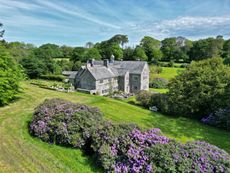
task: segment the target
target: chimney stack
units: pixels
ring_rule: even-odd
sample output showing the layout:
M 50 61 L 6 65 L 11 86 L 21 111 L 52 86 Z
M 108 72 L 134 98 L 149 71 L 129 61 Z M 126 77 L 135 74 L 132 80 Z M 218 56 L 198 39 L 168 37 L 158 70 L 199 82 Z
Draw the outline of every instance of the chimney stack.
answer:
M 108 59 L 104 59 L 103 61 L 103 65 L 108 68 L 109 67 L 109 63 Z
M 112 54 L 110 58 L 110 63 L 114 63 L 115 56 Z
M 87 67 L 93 67 L 94 65 L 94 61 L 96 60 L 93 59 L 91 59 L 87 61 Z

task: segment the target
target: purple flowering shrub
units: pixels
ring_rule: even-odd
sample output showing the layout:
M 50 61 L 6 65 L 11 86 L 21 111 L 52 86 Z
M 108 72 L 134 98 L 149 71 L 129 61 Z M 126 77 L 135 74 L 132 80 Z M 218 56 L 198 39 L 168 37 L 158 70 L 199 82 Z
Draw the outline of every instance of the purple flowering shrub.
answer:
M 85 146 L 90 137 L 92 132 L 96 126 L 102 122 L 102 115 L 98 108 L 89 107 L 85 105 L 79 104 L 75 104 L 64 100 L 58 99 L 53 99 L 49 100 L 45 100 L 41 105 L 39 105 L 36 109 L 32 120 L 30 124 L 30 133 L 35 136 L 40 138 L 44 141 L 51 143 L 54 143 L 63 145 L 76 147 L 80 148 Z
M 60 99 L 52 99 L 50 100 L 46 100 L 36 108 L 33 118 L 30 124 L 30 133 L 44 141 L 61 145 L 70 146 L 74 148 L 80 148 L 92 155 L 96 156 L 97 162 L 106 172 L 125 173 L 139 173 L 162 172 L 214 172 L 225 173 L 230 172 L 230 156 L 223 150 L 204 142 L 192 142 L 185 144 L 181 144 L 161 135 L 160 129 L 154 129 L 143 131 L 135 124 L 118 124 L 112 123 L 103 119 L 99 109 L 80 104 L 76 104 Z
M 219 109 L 219 110 L 215 112 L 210 114 L 206 117 L 202 118 L 201 120 L 203 123 L 218 127 L 223 128 L 227 130 L 230 130 L 230 109 Z
M 112 124 L 110 123 L 99 129 L 95 132 L 92 138 L 93 142 L 94 151 L 97 153 L 98 159 L 103 167 L 107 171 L 114 171 L 117 173 L 134 172 L 132 173 L 145 172 L 151 172 L 152 166 L 150 163 L 148 155 L 146 155 L 145 150 L 153 145 L 158 144 L 165 144 L 169 142 L 168 138 L 160 135 L 160 129 L 154 129 L 143 132 L 138 129 L 135 125 L 119 124 Z
M 215 146 L 209 144 L 205 142 L 197 141 L 184 144 L 179 143 L 171 140 L 168 144 L 162 145 L 155 145 L 145 151 L 148 153 L 149 159 L 151 163 L 154 172 L 197 172 L 208 173 L 206 172 L 225 173 L 230 172 L 230 158 L 229 154 Z

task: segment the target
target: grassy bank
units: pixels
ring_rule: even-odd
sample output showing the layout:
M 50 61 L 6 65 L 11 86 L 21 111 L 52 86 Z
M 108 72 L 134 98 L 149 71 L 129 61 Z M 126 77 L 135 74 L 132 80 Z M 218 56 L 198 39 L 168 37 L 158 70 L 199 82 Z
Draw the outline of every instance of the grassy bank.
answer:
M 0 132 L 1 136 L 0 145 L 0 172 L 78 172 L 80 173 L 101 172 L 92 158 L 86 156 L 79 150 L 52 145 L 43 142 L 36 138 L 31 137 L 28 132 L 28 123 L 31 119 L 34 108 L 43 101 L 48 98 L 61 98 L 75 102 L 79 102 L 93 106 L 99 107 L 107 119 L 117 122 L 135 122 L 143 128 L 151 128 L 156 127 L 160 128 L 165 135 L 183 142 L 194 140 L 204 140 L 210 143 L 218 146 L 230 152 L 230 133 L 226 131 L 212 127 L 204 125 L 196 121 L 184 118 L 175 118 L 151 112 L 145 109 L 129 104 L 125 102 L 104 97 L 78 93 L 63 93 L 55 91 L 43 89 L 33 85 L 29 84 L 29 82 L 24 82 L 22 85 L 23 91 L 20 95 L 20 99 L 6 107 L 0 108 Z

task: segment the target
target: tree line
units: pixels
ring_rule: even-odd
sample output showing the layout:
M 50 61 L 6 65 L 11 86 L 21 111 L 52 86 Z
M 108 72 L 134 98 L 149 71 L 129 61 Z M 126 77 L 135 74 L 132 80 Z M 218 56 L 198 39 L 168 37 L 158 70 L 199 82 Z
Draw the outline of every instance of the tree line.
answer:
M 136 60 L 147 61 L 151 64 L 159 64 L 159 62 L 172 62 L 189 63 L 193 61 L 201 60 L 209 58 L 218 57 L 224 58 L 228 64 L 230 61 L 230 40 L 224 40 L 222 36 L 212 37 L 195 41 L 190 40 L 183 37 L 176 37 L 166 38 L 161 41 L 149 36 L 143 37 L 138 45 L 131 47 L 127 46 L 128 40 L 128 35 L 117 34 L 109 39 L 98 43 L 87 42 L 84 46 L 73 47 L 64 45 L 60 46 L 55 44 L 48 43 L 37 47 L 32 44 L 20 42 L 7 42 L 1 39 L 0 43 L 1 47 L 7 50 L 16 62 L 23 66 L 24 70 L 29 78 L 38 78 L 42 75 L 52 74 L 56 75 L 61 74 L 61 71 L 66 70 L 71 70 L 76 71 L 85 63 L 90 59 L 100 60 L 109 58 L 113 54 L 116 60 Z M 4 35 L 4 30 L 0 30 L 0 36 Z M 2 27 L 1 23 L 0 27 Z

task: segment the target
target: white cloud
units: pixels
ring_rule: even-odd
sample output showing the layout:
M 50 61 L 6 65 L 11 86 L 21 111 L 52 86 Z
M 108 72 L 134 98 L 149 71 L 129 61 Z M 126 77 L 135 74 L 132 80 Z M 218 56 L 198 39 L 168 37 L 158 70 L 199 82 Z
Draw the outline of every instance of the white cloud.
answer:
M 184 28 L 182 27 L 191 28 L 203 26 L 207 26 L 209 27 L 230 24 L 230 16 L 225 16 L 207 17 L 196 17 L 184 16 L 186 17 L 181 17 L 171 20 L 165 20 L 161 22 L 160 23 L 159 28 L 169 28 L 167 29 L 174 28 Z
M 205 17 L 201 16 L 193 17 L 195 16 L 189 16 L 179 17 L 174 19 L 168 20 L 164 20 L 151 22 L 147 22 L 134 25 L 130 28 L 130 32 L 134 33 L 138 33 L 142 35 L 149 35 L 160 39 L 177 35 L 177 36 L 181 35 L 185 35 L 185 36 L 189 35 L 193 37 L 196 37 L 203 36 L 198 34 L 205 34 L 207 35 L 212 34 L 216 34 L 216 35 L 224 33 L 225 34 L 230 35 L 230 15 L 225 15 L 227 16 L 209 16 Z
M 78 8 L 72 6 L 71 8 L 65 6 L 59 5 L 56 3 L 54 3 L 46 1 L 36 1 L 41 5 L 45 5 L 43 6 L 50 8 L 48 9 L 53 9 L 59 11 L 59 12 L 74 16 L 79 17 L 92 22 L 97 24 L 105 26 L 116 29 L 120 29 L 120 27 L 116 25 L 106 22 L 105 22 L 94 17 L 82 9 Z

